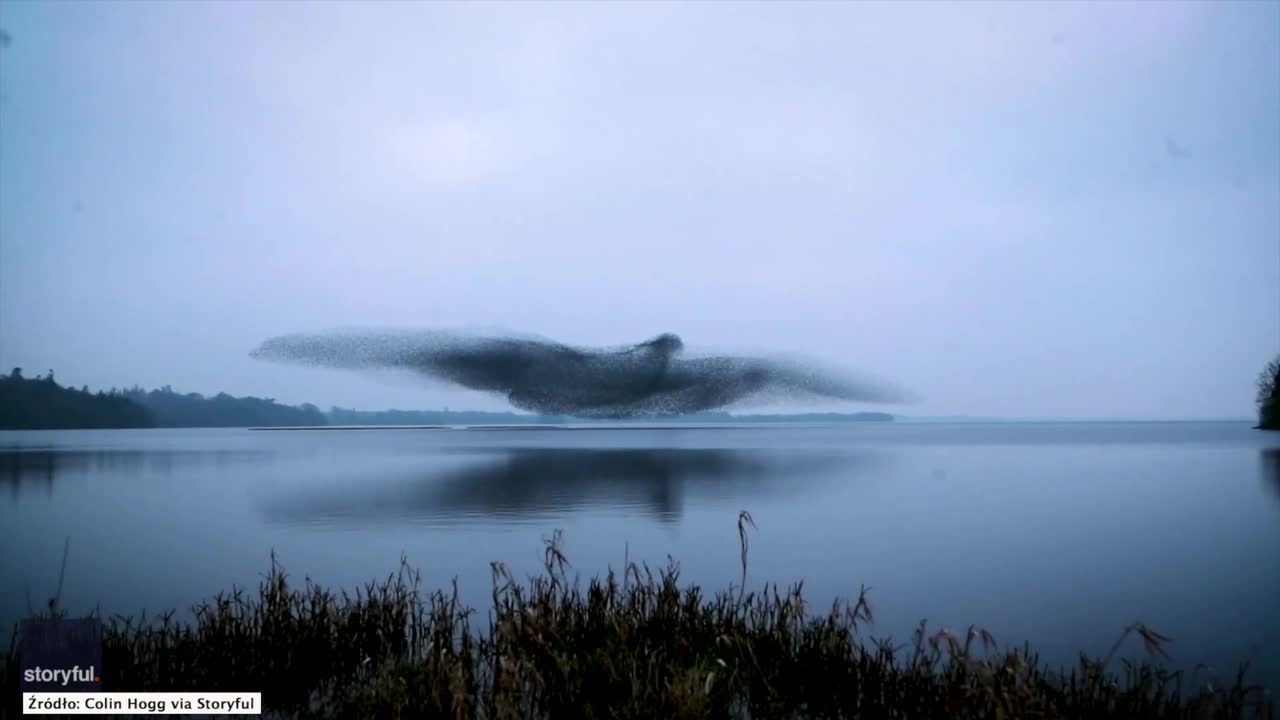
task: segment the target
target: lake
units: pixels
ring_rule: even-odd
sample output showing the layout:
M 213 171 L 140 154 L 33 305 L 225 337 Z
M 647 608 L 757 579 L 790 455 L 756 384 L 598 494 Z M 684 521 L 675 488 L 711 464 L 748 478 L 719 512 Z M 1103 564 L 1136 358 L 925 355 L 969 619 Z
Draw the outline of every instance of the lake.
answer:
M 292 576 L 348 589 L 396 570 L 403 554 L 433 589 L 457 579 L 465 600 L 484 608 L 490 593 L 490 561 L 501 560 L 519 574 L 538 570 L 544 538 L 561 528 L 572 569 L 585 576 L 632 561 L 680 561 L 684 579 L 721 590 L 740 577 L 737 513 L 748 509 L 759 528 L 750 535 L 748 587 L 804 580 L 805 593 L 817 610 L 868 585 L 877 619 L 869 634 L 904 641 L 922 618 L 934 628 L 987 627 L 1003 645 L 1029 642 L 1050 664 L 1072 663 L 1080 651 L 1102 656 L 1125 626 L 1137 619 L 1174 638 L 1169 652 L 1180 667 L 1208 664 L 1225 676 L 1250 659 L 1254 678 L 1280 688 L 1280 434 L 1258 433 L 1242 422 L 1096 423 L 901 423 L 784 426 L 313 431 L 183 430 L 0 432 L 0 616 L 5 628 L 56 592 L 65 539 L 70 545 L 62 597 L 69 610 L 128 614 L 186 607 L 232 585 L 255 585 L 275 554 Z

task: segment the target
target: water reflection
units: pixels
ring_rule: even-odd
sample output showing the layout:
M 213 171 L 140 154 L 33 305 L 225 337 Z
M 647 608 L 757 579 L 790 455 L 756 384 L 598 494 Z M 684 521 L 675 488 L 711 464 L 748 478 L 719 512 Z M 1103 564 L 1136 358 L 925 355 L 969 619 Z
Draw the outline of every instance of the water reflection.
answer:
M 29 484 L 42 487 L 47 495 L 51 493 L 60 453 L 47 451 L 11 452 L 0 451 L 0 482 L 10 486 L 15 498 L 19 495 L 24 484 Z
M 1262 452 L 1261 457 L 1263 469 L 1262 473 L 1264 482 L 1267 486 L 1275 495 L 1277 500 L 1280 500 L 1280 449 L 1270 449 Z
M 257 461 L 271 454 L 263 451 L 131 450 L 71 450 L 61 448 L 53 449 L 0 450 L 0 484 L 8 485 L 16 498 L 24 485 L 39 487 L 47 494 L 51 494 L 56 479 L 60 476 L 120 475 L 135 476 L 145 472 L 167 475 L 176 471 L 209 464 L 221 467 L 234 463 Z
M 616 449 L 505 448 L 474 456 L 461 467 L 422 473 L 388 482 L 362 482 L 320 492 L 309 490 L 273 498 L 262 507 L 268 519 L 289 523 L 330 523 L 397 520 L 448 522 L 479 518 L 514 521 L 590 508 L 633 509 L 665 522 L 681 517 L 687 497 L 732 498 L 778 493 L 799 494 L 821 482 L 824 470 L 866 465 L 868 456 L 843 453 L 790 453 L 775 451 L 728 449 Z

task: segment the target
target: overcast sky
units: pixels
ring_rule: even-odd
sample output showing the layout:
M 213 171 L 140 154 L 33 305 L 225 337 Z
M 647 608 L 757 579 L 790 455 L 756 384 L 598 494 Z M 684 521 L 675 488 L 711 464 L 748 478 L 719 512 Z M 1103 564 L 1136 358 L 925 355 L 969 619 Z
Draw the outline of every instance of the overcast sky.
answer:
M 505 328 L 580 344 L 621 344 L 676 331 L 692 349 L 782 350 L 890 378 L 924 397 L 909 413 L 1060 417 L 1250 417 L 1255 375 L 1280 348 L 1280 2 L 1233 3 L 651 4 L 4 3 L 0 10 L 0 364 L 93 387 L 155 385 L 367 408 L 505 408 L 503 400 L 392 378 L 261 363 L 247 353 L 269 335 L 344 326 Z

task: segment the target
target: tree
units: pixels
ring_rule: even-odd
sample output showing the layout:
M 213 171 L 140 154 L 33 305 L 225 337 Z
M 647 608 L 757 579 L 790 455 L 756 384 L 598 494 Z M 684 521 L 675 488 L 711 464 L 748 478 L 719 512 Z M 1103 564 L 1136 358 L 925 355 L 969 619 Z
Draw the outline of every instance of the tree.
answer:
M 150 427 L 156 425 L 149 412 L 141 405 L 120 397 L 108 396 L 102 393 L 95 395 L 58 385 L 51 370 L 49 376 L 41 375 L 32 380 L 13 374 L 0 383 L 0 429 L 123 428 Z
M 1256 399 L 1259 415 L 1259 426 L 1264 429 L 1273 429 L 1280 430 L 1280 355 L 1276 355 L 1268 364 L 1260 374 L 1257 382 L 1258 388 Z
M 10 379 L 18 380 L 22 379 L 22 367 L 14 367 L 10 375 Z

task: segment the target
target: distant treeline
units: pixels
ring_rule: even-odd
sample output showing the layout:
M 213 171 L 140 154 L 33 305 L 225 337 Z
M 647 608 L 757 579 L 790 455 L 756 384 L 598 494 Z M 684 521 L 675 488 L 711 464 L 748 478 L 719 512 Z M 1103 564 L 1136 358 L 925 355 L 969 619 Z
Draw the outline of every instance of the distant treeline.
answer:
M 316 425 L 326 424 L 325 416 L 317 407 L 309 405 L 297 407 L 278 404 L 274 400 L 254 397 L 237 398 L 224 393 L 208 398 L 197 393 L 181 394 L 166 386 L 158 390 L 147 391 L 139 387 L 92 392 L 86 386 L 79 389 L 61 386 L 56 382 L 53 372 L 30 379 L 24 377 L 21 368 L 16 368 L 6 376 L 0 376 L 0 429 L 63 429 L 181 427 L 226 427 Z
M 409 411 L 405 410 L 365 411 L 334 407 L 324 415 L 330 425 L 498 425 L 519 424 L 555 424 L 572 422 L 570 417 L 521 414 L 509 412 L 459 411 Z
M 689 418 L 689 421 L 720 422 L 751 422 L 774 423 L 790 422 L 811 423 L 855 422 L 889 422 L 895 420 L 892 414 L 880 412 L 857 412 L 855 413 L 812 413 L 790 414 L 763 414 L 733 415 L 729 413 L 709 413 Z
M 334 407 L 326 414 L 331 425 L 452 425 L 561 424 L 581 421 L 569 416 L 535 415 L 509 412 L 453 411 L 408 411 L 402 410 L 364 411 Z M 650 422 L 675 423 L 714 423 L 849 422 L 886 422 L 895 419 L 891 414 L 877 412 L 835 413 L 736 415 L 726 412 L 707 412 L 673 417 L 637 418 L 612 422 L 642 424 Z
M 326 424 L 326 417 L 316 406 L 309 404 L 298 406 L 282 405 L 269 398 L 237 397 L 222 393 L 209 397 L 196 393 L 180 394 L 167 385 L 158 390 L 146 391 L 137 387 L 124 391 L 123 396 L 150 411 L 158 427 L 240 427 L 263 426 L 305 426 Z
M 5 375 L 0 375 L 0 429 L 148 428 L 153 427 L 266 427 L 342 425 L 488 425 L 559 424 L 576 421 L 570 417 L 498 412 L 464 411 L 363 411 L 334 407 L 326 413 L 310 403 L 296 406 L 282 405 L 269 398 L 237 397 L 222 393 L 212 396 L 177 392 L 167 385 L 150 392 L 139 387 L 92 392 L 86 387 L 78 389 L 58 385 L 52 373 L 25 378 L 20 367 Z M 894 416 L 883 413 L 823 413 L 792 415 L 735 415 L 725 412 L 709 412 L 673 418 L 634 419 L 627 422 L 731 423 L 754 422 L 829 422 L 892 421 Z

